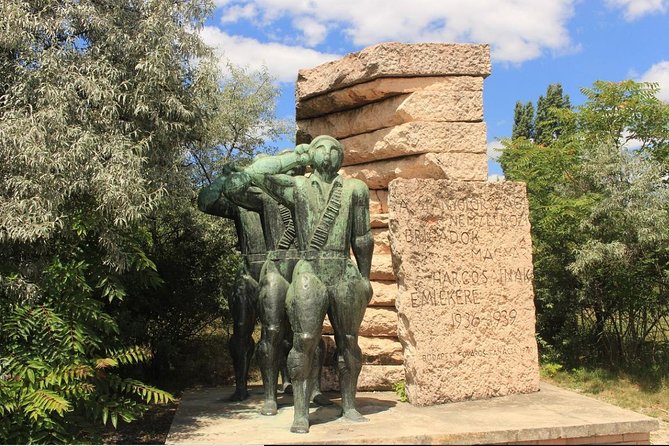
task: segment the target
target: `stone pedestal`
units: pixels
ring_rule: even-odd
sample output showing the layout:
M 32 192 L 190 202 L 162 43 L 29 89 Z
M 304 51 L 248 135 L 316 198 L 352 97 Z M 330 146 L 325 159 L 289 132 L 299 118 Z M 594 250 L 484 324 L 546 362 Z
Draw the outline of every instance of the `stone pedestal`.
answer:
M 399 287 L 396 303 L 399 317 L 398 334 L 404 349 L 407 395 L 412 405 L 425 405 L 538 391 L 539 387 L 538 359 L 535 335 L 535 310 L 533 298 L 533 274 L 528 206 L 524 184 L 507 182 L 497 183 L 456 182 L 422 179 L 398 180 L 389 183 L 389 228 L 394 267 Z

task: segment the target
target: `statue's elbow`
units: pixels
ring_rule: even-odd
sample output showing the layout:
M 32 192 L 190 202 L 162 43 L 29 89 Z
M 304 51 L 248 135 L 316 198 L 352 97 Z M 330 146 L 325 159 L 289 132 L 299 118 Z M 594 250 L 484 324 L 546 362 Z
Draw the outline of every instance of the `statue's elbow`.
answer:
M 205 187 L 204 189 L 202 189 L 198 195 L 197 204 L 199 210 L 206 213 L 208 211 L 210 204 L 210 199 L 208 198 L 209 192 Z

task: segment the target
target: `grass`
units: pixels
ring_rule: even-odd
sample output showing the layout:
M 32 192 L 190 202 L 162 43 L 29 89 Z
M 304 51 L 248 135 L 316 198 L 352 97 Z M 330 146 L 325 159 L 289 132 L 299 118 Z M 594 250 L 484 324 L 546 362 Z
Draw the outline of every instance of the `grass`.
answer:
M 669 381 L 665 378 L 658 378 L 649 372 L 635 375 L 622 372 L 614 372 L 598 368 L 589 369 L 581 368 L 565 370 L 558 365 L 550 363 L 542 365 L 541 372 L 542 379 L 552 384 L 591 396 L 614 405 L 628 409 L 669 422 Z

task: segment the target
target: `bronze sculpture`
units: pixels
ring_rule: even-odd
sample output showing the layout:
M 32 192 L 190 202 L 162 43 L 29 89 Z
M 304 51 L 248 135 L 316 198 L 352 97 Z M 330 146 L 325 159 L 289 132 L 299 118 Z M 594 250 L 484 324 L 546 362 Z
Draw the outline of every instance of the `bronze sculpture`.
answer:
M 236 289 L 228 298 L 229 305 L 233 320 L 233 333 L 229 341 L 229 349 L 235 372 L 235 390 L 230 399 L 232 401 L 242 401 L 248 397 L 247 381 L 250 363 L 254 348 L 254 343 L 252 335 L 257 317 L 256 312 L 258 289 L 258 281 L 262 267 L 266 258 L 266 246 L 261 225 L 260 216 L 256 213 L 237 206 L 222 195 L 222 189 L 227 176 L 234 172 L 233 165 L 225 165 L 222 174 L 208 186 L 202 189 L 198 197 L 198 206 L 200 210 L 209 214 L 226 218 L 233 219 L 238 239 L 238 247 L 244 259 L 244 265 L 236 284 Z
M 280 364 L 285 368 L 287 354 L 291 347 L 293 334 L 286 315 L 285 299 L 295 265 L 299 259 L 299 254 L 296 248 L 294 220 L 291 211 L 260 189 L 252 186 L 249 176 L 238 170 L 228 175 L 224 181 L 222 189 L 227 198 L 244 209 L 255 211 L 260 215 L 266 245 L 268 249 L 267 258 L 260 273 L 258 307 L 261 324 L 261 338 L 257 350 L 264 388 L 264 402 L 260 413 L 264 415 L 276 415 L 277 409 L 276 390 Z M 314 382 L 313 400 L 320 405 L 330 405 L 330 401 L 320 393 L 318 382 Z M 312 380 L 317 381 L 322 359 L 320 355 L 313 365 Z M 287 173 L 291 175 L 305 173 L 302 168 Z M 284 372 L 284 385 L 287 373 Z
M 259 159 L 244 170 L 255 184 L 280 203 L 289 208 L 295 217 L 296 240 L 300 251 L 300 258 L 295 266 L 286 299 L 288 314 L 293 331 L 293 346 L 288 357 L 288 366 L 293 384 L 295 411 L 291 432 L 304 433 L 309 431 L 309 399 L 313 386 L 313 363 L 316 357 L 324 318 L 327 313 L 334 329 L 344 417 L 354 421 L 366 420 L 355 408 L 355 396 L 358 376 L 361 368 L 361 353 L 358 343 L 358 331 L 367 305 L 373 294 L 369 278 L 373 248 L 373 240 L 369 217 L 368 188 L 362 181 L 344 178 L 337 174 L 343 160 L 343 147 L 335 138 L 320 135 L 308 145 L 299 145 L 294 152 Z M 301 166 L 310 166 L 314 172 L 308 177 L 286 175 L 290 170 Z M 349 258 L 350 249 L 356 258 L 357 266 Z

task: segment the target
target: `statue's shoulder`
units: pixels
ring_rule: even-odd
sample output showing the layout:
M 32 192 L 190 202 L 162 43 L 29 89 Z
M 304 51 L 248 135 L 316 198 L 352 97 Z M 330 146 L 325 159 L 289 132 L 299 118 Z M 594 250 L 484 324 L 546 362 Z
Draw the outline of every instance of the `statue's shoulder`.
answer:
M 352 193 L 361 194 L 368 194 L 369 189 L 366 183 L 361 180 L 353 178 L 343 179 L 343 185 L 344 189 L 349 189 Z

